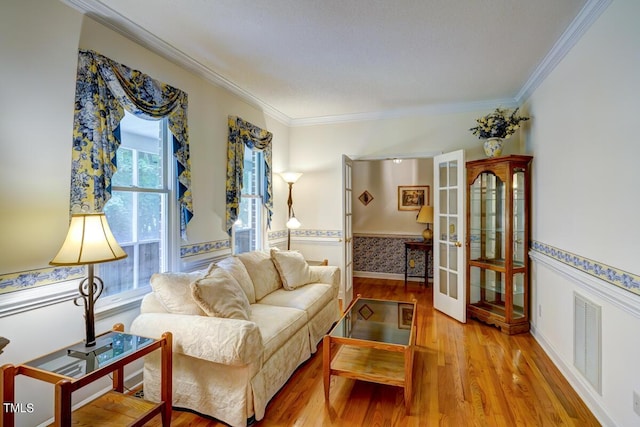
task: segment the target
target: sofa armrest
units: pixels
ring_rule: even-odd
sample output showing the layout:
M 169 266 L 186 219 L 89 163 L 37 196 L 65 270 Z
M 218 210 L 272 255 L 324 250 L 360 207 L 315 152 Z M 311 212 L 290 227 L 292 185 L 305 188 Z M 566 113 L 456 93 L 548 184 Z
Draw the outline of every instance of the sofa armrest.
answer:
M 257 326 L 254 322 L 242 320 L 192 315 L 161 313 L 145 313 L 140 315 L 132 322 L 131 329 L 132 333 L 137 335 L 157 338 L 161 336 L 163 332 L 170 331 L 173 335 L 173 351 L 197 358 L 225 365 L 246 365 L 252 363 L 259 362 L 262 355 L 263 347 L 261 335 Z
M 309 267 L 313 280 L 318 283 L 330 284 L 337 290 L 339 289 L 340 281 L 340 271 L 339 267 L 335 266 L 309 266 Z

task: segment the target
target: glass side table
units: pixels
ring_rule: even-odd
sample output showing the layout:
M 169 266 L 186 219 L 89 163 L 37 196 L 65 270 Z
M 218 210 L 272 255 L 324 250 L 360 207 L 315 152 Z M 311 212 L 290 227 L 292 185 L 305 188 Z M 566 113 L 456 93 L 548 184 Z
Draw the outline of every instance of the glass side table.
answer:
M 22 375 L 50 383 L 55 384 L 55 400 L 54 421 L 52 425 L 65 427 L 73 424 L 99 426 L 102 420 L 95 414 L 108 408 L 114 414 L 103 421 L 111 425 L 119 425 L 142 426 L 158 414 L 161 414 L 163 426 L 169 426 L 171 421 L 172 359 L 172 336 L 170 332 L 164 333 L 160 339 L 155 339 L 123 333 L 124 328 L 122 324 L 116 324 L 112 330 L 97 337 L 95 346 L 87 347 L 80 343 L 53 352 L 17 366 L 5 365 L 1 367 L 2 379 L 0 391 L 4 403 L 14 404 L 15 395 L 15 376 Z M 160 350 L 162 371 L 160 403 L 151 402 L 124 394 L 124 366 L 156 350 Z M 113 389 L 84 406 L 72 412 L 72 393 L 77 390 L 109 374 L 113 374 Z M 3 407 L 2 418 L 2 426 L 14 427 L 14 414 Z

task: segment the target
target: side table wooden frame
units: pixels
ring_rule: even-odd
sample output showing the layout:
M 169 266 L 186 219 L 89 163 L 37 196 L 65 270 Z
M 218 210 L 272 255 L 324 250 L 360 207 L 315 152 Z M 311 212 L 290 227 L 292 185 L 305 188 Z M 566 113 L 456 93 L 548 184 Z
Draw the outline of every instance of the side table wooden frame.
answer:
M 404 285 L 406 290 L 407 285 L 407 281 L 408 277 L 423 277 L 416 275 L 408 275 L 408 254 L 410 250 L 423 251 L 425 256 L 424 265 L 424 283 L 426 288 L 428 285 L 428 261 L 429 253 L 433 251 L 433 245 L 432 241 L 405 241 L 404 244 L 405 248 L 404 267 Z
M 146 346 L 122 358 L 79 378 L 74 378 L 25 365 L 16 366 L 8 364 L 1 367 L 0 395 L 3 402 L 14 403 L 15 397 L 15 376 L 22 375 L 50 383 L 55 384 L 55 397 L 54 426 L 59 427 L 71 426 L 72 416 L 88 425 L 99 425 L 99 421 L 92 412 L 94 408 L 101 407 L 101 402 L 108 402 L 109 406 L 120 405 L 126 405 L 129 412 L 136 408 L 136 420 L 129 426 L 142 426 L 158 414 L 161 414 L 163 426 L 169 426 L 171 422 L 172 406 L 172 336 L 171 332 L 165 332 L 161 338 Z M 155 403 L 124 394 L 124 367 L 130 363 L 158 349 L 161 351 L 161 403 Z M 113 390 L 103 395 L 82 407 L 72 412 L 72 393 L 77 390 L 109 374 L 113 374 Z M 13 427 L 15 422 L 13 413 L 3 410 L 0 419 L 2 426 Z M 115 324 L 113 331 L 124 332 L 124 324 Z M 113 425 L 119 422 L 114 418 L 108 421 Z

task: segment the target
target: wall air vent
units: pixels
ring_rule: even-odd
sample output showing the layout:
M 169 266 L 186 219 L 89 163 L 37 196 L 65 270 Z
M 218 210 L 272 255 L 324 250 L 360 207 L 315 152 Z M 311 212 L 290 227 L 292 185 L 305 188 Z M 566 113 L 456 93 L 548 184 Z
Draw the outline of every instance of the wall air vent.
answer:
M 574 293 L 574 365 L 583 376 L 594 388 L 601 395 L 601 307 L 595 304 L 577 293 Z

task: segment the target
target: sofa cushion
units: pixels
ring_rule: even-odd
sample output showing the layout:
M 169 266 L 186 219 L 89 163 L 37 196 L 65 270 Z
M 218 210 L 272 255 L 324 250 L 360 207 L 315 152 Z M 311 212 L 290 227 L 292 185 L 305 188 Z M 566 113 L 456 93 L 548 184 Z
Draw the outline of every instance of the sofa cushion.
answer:
M 275 250 L 271 249 L 271 258 L 279 274 L 283 284 L 284 289 L 289 290 L 293 290 L 300 286 L 310 283 L 312 280 L 308 264 L 301 253 L 296 251 L 287 251 Z
M 282 287 L 282 283 L 279 275 L 268 253 L 260 251 L 253 251 L 236 255 L 244 264 L 254 286 L 256 300 L 258 301 L 270 293 Z
M 267 304 L 282 307 L 288 307 L 303 310 L 307 312 L 309 319 L 313 318 L 320 311 L 333 300 L 334 292 L 332 286 L 327 284 L 314 283 L 302 286 L 291 291 L 287 291 L 283 289 L 276 290 L 261 300 L 261 304 Z
M 252 304 L 256 302 L 254 286 L 251 278 L 246 268 L 240 259 L 235 256 L 231 256 L 215 263 L 216 265 L 230 273 L 238 282 L 247 297 L 248 301 Z
M 287 307 L 280 307 L 258 303 L 251 305 L 251 311 L 250 320 L 257 324 L 262 338 L 264 348 L 263 353 L 263 360 L 266 361 L 286 342 L 297 332 L 302 328 L 307 328 L 308 317 L 305 311 Z
M 170 313 L 196 315 L 205 315 L 204 311 L 201 309 L 192 297 L 191 293 L 190 284 L 207 274 L 207 271 L 196 271 L 189 273 L 157 273 L 152 275 L 150 281 L 151 286 L 159 301 L 166 310 Z
M 201 309 L 209 316 L 245 320 L 249 320 L 250 307 L 249 302 L 244 292 L 234 277 L 222 268 L 217 267 L 209 271 L 209 275 L 190 284 L 193 298 Z

